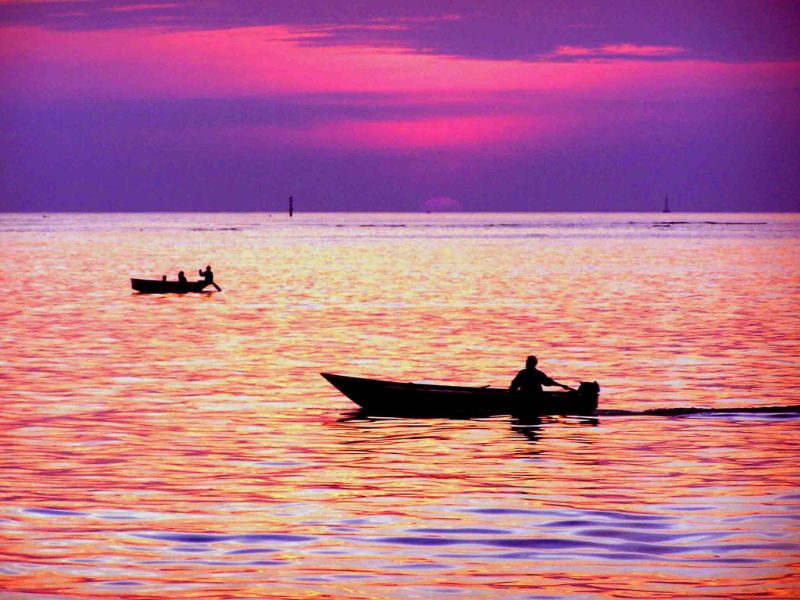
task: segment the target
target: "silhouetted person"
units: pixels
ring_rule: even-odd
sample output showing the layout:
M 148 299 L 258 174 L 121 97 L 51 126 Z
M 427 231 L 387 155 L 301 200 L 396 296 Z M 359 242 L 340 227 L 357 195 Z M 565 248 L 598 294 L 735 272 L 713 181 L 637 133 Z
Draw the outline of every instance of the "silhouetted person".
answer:
M 199 271 L 199 275 L 203 277 L 206 284 L 213 284 L 213 273 L 211 269 L 210 265 L 206 267 L 204 272 L 201 268 Z
M 187 279 L 184 273 L 184 271 L 180 271 L 178 275 L 178 282 L 181 284 L 187 284 Z
M 166 281 L 167 280 L 167 276 L 165 275 L 162 276 L 162 281 Z
M 527 399 L 537 400 L 541 398 L 543 394 L 542 386 L 558 386 L 567 390 L 572 389 L 567 386 L 557 382 L 549 377 L 544 373 L 536 368 L 538 361 L 535 356 L 529 356 L 526 361 L 526 368 L 520 371 L 513 380 L 509 388 L 510 392 L 522 398 Z
M 215 283 L 213 273 L 211 269 L 210 265 L 208 265 L 205 270 L 199 270 L 199 274 L 204 278 L 205 285 L 213 285 L 218 291 L 222 291 L 221 290 L 220 286 Z

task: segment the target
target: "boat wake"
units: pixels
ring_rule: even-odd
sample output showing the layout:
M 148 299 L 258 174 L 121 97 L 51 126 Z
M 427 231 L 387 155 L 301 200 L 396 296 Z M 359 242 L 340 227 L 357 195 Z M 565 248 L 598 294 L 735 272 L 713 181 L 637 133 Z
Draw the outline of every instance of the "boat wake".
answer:
M 724 414 L 728 415 L 745 414 L 800 414 L 800 405 L 786 405 L 784 406 L 770 406 L 715 408 L 707 407 L 683 407 L 661 408 L 649 409 L 640 411 L 626 410 L 616 410 L 610 409 L 597 411 L 597 416 L 623 416 L 636 415 L 669 416 L 699 415 L 710 414 Z

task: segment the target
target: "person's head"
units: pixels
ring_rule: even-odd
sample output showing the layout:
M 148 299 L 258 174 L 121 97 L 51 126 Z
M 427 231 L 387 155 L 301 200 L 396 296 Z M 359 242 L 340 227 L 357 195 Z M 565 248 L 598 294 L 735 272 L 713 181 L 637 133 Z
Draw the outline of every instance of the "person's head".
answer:
M 535 368 L 538 363 L 538 358 L 537 360 L 536 356 L 531 355 L 527 357 L 526 364 L 526 368 L 532 369 Z
M 211 271 L 211 269 L 210 265 L 207 265 L 206 269 L 207 271 Z
M 184 271 L 179 271 L 179 276 L 183 276 L 184 275 Z

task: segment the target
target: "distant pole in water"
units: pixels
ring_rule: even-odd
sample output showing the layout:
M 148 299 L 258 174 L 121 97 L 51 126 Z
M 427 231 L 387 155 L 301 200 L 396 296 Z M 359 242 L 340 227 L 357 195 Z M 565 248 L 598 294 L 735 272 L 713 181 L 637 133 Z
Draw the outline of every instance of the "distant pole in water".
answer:
M 291 195 L 289 198 L 289 216 L 292 217 L 293 215 L 293 198 Z
M 665 213 L 669 213 L 671 212 L 669 208 L 668 200 L 668 196 L 665 195 L 664 207 L 663 212 Z

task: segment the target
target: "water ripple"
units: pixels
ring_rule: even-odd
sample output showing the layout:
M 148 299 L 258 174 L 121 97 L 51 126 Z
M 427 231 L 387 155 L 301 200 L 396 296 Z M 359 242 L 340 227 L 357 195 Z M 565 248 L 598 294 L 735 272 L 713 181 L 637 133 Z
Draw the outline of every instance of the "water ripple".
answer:
M 661 215 L 304 215 L 291 221 L 257 214 L 179 215 L 0 215 L 4 293 L 0 295 L 0 429 L 3 433 L 0 491 L 0 585 L 9 597 L 134 598 L 204 597 L 437 598 L 455 594 L 469 599 L 671 597 L 699 598 L 796 597 L 800 584 L 800 484 L 798 427 L 800 332 L 800 217 L 793 215 L 692 215 L 689 223 L 654 229 Z M 324 370 L 384 378 L 506 386 L 531 352 L 548 374 L 566 383 L 598 379 L 602 388 L 599 414 L 593 419 L 549 417 L 525 424 L 504 416 L 472 420 L 368 419 L 317 375 Z M 223 293 L 147 298 L 131 293 L 128 278 L 196 268 L 212 263 Z
M 267 541 L 276 542 L 304 542 L 313 540 L 315 538 L 308 536 L 285 534 L 253 534 L 239 535 L 217 534 L 177 533 L 138 533 L 138 537 L 187 543 L 206 544 L 221 542 L 231 542 L 247 544 Z

